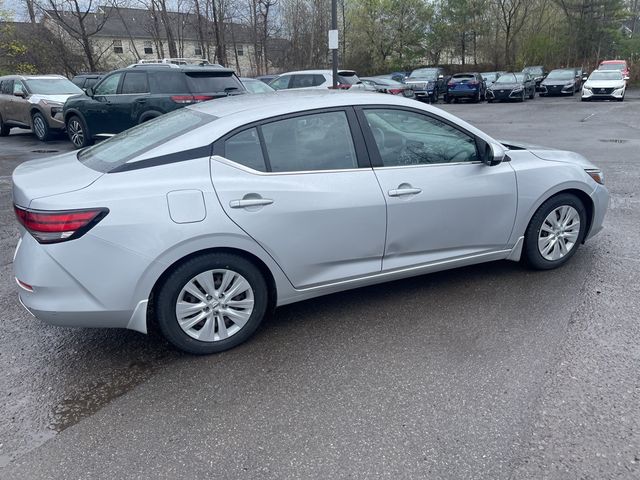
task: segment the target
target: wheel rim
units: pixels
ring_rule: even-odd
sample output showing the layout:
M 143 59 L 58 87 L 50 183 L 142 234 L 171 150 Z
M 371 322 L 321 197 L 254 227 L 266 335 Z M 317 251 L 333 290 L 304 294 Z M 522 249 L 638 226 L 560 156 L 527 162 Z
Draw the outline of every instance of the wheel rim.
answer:
M 46 127 L 44 123 L 44 121 L 40 116 L 36 116 L 33 121 L 35 133 L 38 138 L 44 138 L 46 131 Z
M 238 333 L 247 323 L 253 311 L 254 305 L 254 293 L 250 284 L 242 275 L 232 270 L 222 269 L 204 271 L 192 278 L 180 291 L 176 304 L 176 317 L 179 325 L 186 334 L 195 339 L 206 342 L 215 342 L 224 340 Z
M 538 247 L 540 253 L 544 259 L 551 261 L 557 260 L 568 254 L 574 247 L 578 239 L 580 231 L 580 217 L 578 212 L 573 206 L 563 205 L 550 212 L 543 222 L 539 232 Z
M 79 121 L 74 119 L 69 122 L 67 129 L 68 128 L 70 138 L 73 144 L 77 146 L 82 146 L 84 142 L 84 135 L 82 127 Z

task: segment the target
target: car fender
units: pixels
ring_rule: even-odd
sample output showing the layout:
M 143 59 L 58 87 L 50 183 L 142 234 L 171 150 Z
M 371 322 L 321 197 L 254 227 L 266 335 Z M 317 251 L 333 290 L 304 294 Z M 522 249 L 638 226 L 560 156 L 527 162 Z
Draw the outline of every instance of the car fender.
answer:
M 143 123 L 154 118 L 156 118 L 164 114 L 165 113 L 157 110 L 149 110 L 144 112 L 139 116 L 137 124 Z

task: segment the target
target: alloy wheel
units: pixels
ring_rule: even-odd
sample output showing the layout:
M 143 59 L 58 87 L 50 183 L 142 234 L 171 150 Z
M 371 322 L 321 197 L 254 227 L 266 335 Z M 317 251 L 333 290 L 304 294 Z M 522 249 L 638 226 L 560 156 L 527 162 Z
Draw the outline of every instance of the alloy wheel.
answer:
M 33 119 L 33 125 L 35 133 L 39 140 L 45 138 L 46 134 L 46 126 L 44 123 L 44 121 L 40 115 L 35 115 Z
M 74 118 L 69 121 L 67 127 L 70 139 L 76 147 L 82 147 L 84 144 L 84 132 L 79 120 Z
M 254 291 L 249 282 L 241 275 L 233 270 L 223 269 L 216 269 L 202 272 L 191 279 L 181 290 L 178 296 L 175 309 L 177 321 L 182 330 L 192 338 L 205 342 L 217 342 L 228 338 L 238 333 L 249 320 L 254 308 Z
M 580 216 L 578 212 L 574 207 L 566 205 L 562 205 L 550 212 L 542 223 L 538 237 L 538 249 L 543 258 L 550 261 L 558 260 L 568 254 L 574 247 L 580 233 Z

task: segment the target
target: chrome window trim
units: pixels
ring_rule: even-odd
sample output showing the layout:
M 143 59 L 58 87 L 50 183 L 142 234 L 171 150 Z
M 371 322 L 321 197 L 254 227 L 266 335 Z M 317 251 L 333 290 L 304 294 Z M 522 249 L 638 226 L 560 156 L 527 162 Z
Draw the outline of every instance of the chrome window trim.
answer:
M 250 168 L 219 155 L 212 155 L 211 159 L 251 174 L 262 176 L 271 176 L 292 175 L 311 174 L 334 173 L 348 172 L 371 171 L 371 167 L 348 168 L 342 169 L 312 170 L 277 172 L 263 172 Z
M 432 167 L 441 166 L 447 166 L 468 165 L 472 165 L 483 164 L 483 161 L 474 161 L 472 162 L 448 162 L 423 164 L 411 165 L 386 166 L 378 167 L 374 167 L 374 170 L 388 170 L 410 168 Z

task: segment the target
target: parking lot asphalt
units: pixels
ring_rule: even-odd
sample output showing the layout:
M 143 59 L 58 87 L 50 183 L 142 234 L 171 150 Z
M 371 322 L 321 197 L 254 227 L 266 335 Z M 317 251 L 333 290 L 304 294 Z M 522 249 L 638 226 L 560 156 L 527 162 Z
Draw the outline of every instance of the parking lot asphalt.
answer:
M 46 326 L 29 316 L 18 303 L 11 262 L 18 235 L 11 208 L 10 173 L 21 161 L 53 154 L 36 150 L 70 150 L 64 139 L 43 145 L 23 131 L 0 141 L 0 479 L 171 478 L 248 478 L 610 479 L 640 478 L 640 220 L 640 91 L 629 91 L 625 102 L 580 103 L 576 98 L 540 98 L 521 104 L 438 105 L 498 138 L 577 151 L 603 168 L 612 198 L 604 231 L 580 249 L 568 265 L 556 271 L 532 272 L 513 262 L 495 262 L 341 293 L 281 308 L 248 343 L 223 354 L 197 358 L 176 353 L 159 337 L 118 330 L 72 330 Z

